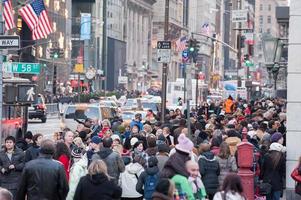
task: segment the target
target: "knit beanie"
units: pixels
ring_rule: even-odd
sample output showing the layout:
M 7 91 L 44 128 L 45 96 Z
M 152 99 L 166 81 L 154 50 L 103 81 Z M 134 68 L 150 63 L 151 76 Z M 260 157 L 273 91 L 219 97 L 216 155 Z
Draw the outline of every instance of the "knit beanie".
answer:
M 187 137 L 186 136 L 185 134 L 180 134 L 179 138 L 178 139 L 178 143 L 175 148 L 180 151 L 186 153 L 190 154 L 191 153 L 194 146 L 192 141 Z

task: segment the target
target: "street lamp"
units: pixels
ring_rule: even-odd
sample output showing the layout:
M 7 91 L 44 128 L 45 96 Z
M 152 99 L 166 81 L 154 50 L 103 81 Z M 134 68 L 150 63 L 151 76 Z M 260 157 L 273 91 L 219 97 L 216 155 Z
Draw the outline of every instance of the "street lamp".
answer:
M 277 80 L 279 72 L 282 53 L 283 45 L 282 40 L 279 38 L 275 38 L 270 35 L 270 34 L 266 34 L 262 36 L 263 47 L 263 51 L 265 60 L 265 64 L 268 72 L 269 74 L 269 79 L 271 79 L 273 74 L 274 84 L 274 88 L 275 96 L 276 98 L 277 84 Z

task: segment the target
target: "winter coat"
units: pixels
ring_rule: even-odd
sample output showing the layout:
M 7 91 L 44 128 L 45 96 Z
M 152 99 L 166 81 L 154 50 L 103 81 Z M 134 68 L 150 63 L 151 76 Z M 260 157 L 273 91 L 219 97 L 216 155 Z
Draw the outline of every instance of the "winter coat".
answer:
M 142 122 L 134 120 L 132 120 L 130 124 L 130 128 L 131 128 L 136 125 L 137 127 L 138 125 L 139 131 L 143 130 L 143 126 Z
M 169 158 L 168 153 L 164 154 L 158 154 L 156 157 L 158 161 L 158 167 L 160 172 L 161 172 L 165 165 L 165 164 Z
M 171 180 L 173 181 L 176 186 L 179 185 L 181 189 L 181 190 L 185 192 L 188 198 L 188 200 L 193 200 L 195 199 L 192 189 L 192 187 L 188 181 L 189 180 L 185 177 L 181 175 L 176 175 L 174 176 L 173 176 Z
M 70 165 L 70 161 L 71 163 L 70 158 L 66 155 L 65 154 L 61 155 L 58 159 L 58 161 L 62 163 L 64 167 L 68 183 L 69 181 Z
M 34 145 L 32 146 L 26 150 L 25 155 L 25 162 L 30 162 L 28 161 L 33 160 L 37 158 L 38 158 L 40 149 L 40 147 L 36 145 Z
M 220 170 L 219 181 L 219 185 L 223 185 L 222 184 L 224 180 L 227 175 L 228 174 L 232 172 L 237 172 L 237 166 L 235 157 L 231 156 L 230 155 L 227 159 L 223 159 L 217 156 L 216 158 L 219 164 Z
M 168 196 L 158 192 L 154 192 L 152 196 L 152 200 L 171 200 L 174 199 Z
M 218 177 L 220 174 L 220 169 L 219 164 L 216 158 L 213 153 L 209 151 L 202 154 L 199 159 L 198 163 L 200 167 L 200 173 L 202 177 L 202 180 L 205 186 L 206 190 L 207 193 L 211 195 L 215 194 L 219 186 Z
M 87 168 L 88 166 L 88 160 L 86 155 L 84 155 L 79 161 L 74 163 L 70 170 L 69 190 L 66 200 L 73 200 L 76 188 L 78 184 L 81 177 L 85 176 L 88 172 Z
M 121 195 L 122 191 L 120 187 L 115 184 L 113 180 L 109 180 L 107 176 L 103 174 L 89 175 L 89 174 L 81 178 L 76 189 L 74 197 L 74 200 L 108 200 L 117 199 L 121 197 Z
M 136 187 L 137 192 L 138 192 L 143 195 L 144 195 L 144 184 L 146 180 L 147 176 L 151 176 L 157 174 L 159 174 L 159 169 L 156 165 L 155 167 L 151 167 L 144 169 L 146 170 L 142 172 L 138 179 L 138 181 Z
M 163 178 L 171 178 L 175 175 L 177 174 L 182 175 L 188 178 L 189 176 L 189 175 L 186 169 L 185 164 L 190 158 L 189 154 L 176 150 L 176 152 L 172 155 L 170 156 L 161 172 L 160 176 Z
M 216 156 L 218 155 L 220 151 L 220 147 L 217 147 L 215 146 L 211 148 L 211 152 Z
M 142 196 L 141 194 L 136 191 L 136 186 L 138 182 L 138 179 L 140 175 L 144 170 L 143 166 L 138 163 L 130 163 L 125 167 L 125 171 L 124 172 L 120 174 L 120 183 L 122 190 L 122 198 L 138 198 Z
M 224 192 L 219 192 L 217 193 L 216 193 L 213 199 L 214 200 L 222 200 L 226 199 L 233 200 L 246 200 L 246 198 L 240 194 L 236 192 L 235 193 L 229 192 L 227 192 L 226 197 L 227 198 L 223 198 L 224 194 Z
M 101 150 L 92 156 L 92 160 L 96 159 L 100 159 L 104 161 L 108 167 L 108 174 L 112 177 L 114 178 L 114 183 L 117 184 L 119 179 L 120 173 L 124 172 L 125 168 L 124 162 L 123 161 L 119 154 L 113 151 L 112 149 L 108 148 L 102 148 Z
M 2 171 L 3 168 L 7 171 L 3 174 L 2 172 L 0 174 L 0 186 L 9 190 L 16 190 L 18 187 L 22 171 L 24 167 L 24 160 L 25 156 L 23 151 L 16 147 L 12 154 L 11 161 L 8 157 L 6 153 L 4 150 L 0 152 L 0 170 Z M 11 165 L 15 165 L 15 169 L 10 170 L 8 167 Z
M 17 194 L 17 200 L 24 200 L 27 194 L 27 200 L 39 200 L 43 199 L 52 200 L 65 200 L 69 189 L 63 165 L 59 162 L 52 159 L 50 155 L 40 155 L 37 159 L 27 162 L 24 168 L 21 179 L 19 188 Z
M 263 160 L 263 162 L 261 170 L 261 179 L 266 183 L 270 183 L 272 186 L 272 191 L 282 191 L 283 189 L 284 184 L 283 182 L 285 175 L 286 170 L 285 157 L 283 153 L 276 151 L 269 151 L 269 153 L 265 154 Z M 277 165 L 275 166 L 272 165 L 272 157 L 277 156 L 277 154 L 280 155 L 280 159 Z

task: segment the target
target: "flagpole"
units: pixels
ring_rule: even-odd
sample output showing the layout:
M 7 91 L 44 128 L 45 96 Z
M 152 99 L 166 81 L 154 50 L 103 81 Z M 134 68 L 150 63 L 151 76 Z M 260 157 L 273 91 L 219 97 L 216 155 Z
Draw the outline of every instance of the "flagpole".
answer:
M 3 67 L 2 69 L 3 63 L 3 50 L 0 50 L 0 142 L 2 145 L 2 118 L 3 102 Z M 2 35 L 4 34 L 4 30 L 3 13 L 3 4 L 1 4 L 0 10 L 1 8 L 0 19 L 0 35 Z

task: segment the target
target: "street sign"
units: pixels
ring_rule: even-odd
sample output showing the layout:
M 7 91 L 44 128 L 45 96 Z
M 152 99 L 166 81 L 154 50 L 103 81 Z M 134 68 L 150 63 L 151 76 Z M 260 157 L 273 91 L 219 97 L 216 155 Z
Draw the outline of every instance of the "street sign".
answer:
M 35 100 L 37 94 L 35 85 L 25 84 L 27 85 L 17 85 L 18 90 L 17 97 L 17 101 L 20 103 L 33 103 Z
M 233 10 L 232 13 L 232 22 L 247 22 L 248 18 L 248 10 Z
M 84 73 L 84 69 L 83 64 L 75 64 L 74 68 L 74 72 L 77 73 Z
M 187 62 L 189 58 L 189 54 L 188 50 L 184 50 L 182 53 L 182 60 L 185 62 Z
M 171 42 L 169 41 L 158 41 L 157 44 L 157 62 L 162 63 L 169 63 L 171 59 Z
M 41 69 L 40 63 L 26 63 L 10 62 L 7 62 L 3 63 L 3 72 L 6 73 L 11 73 L 28 74 L 40 74 L 40 67 Z
M 121 84 L 127 84 L 128 82 L 128 77 L 126 76 L 119 76 L 118 79 L 118 83 Z
M 19 49 L 20 47 L 20 37 L 18 36 L 6 35 L 2 35 L 4 36 L 0 36 L 0 49 Z

